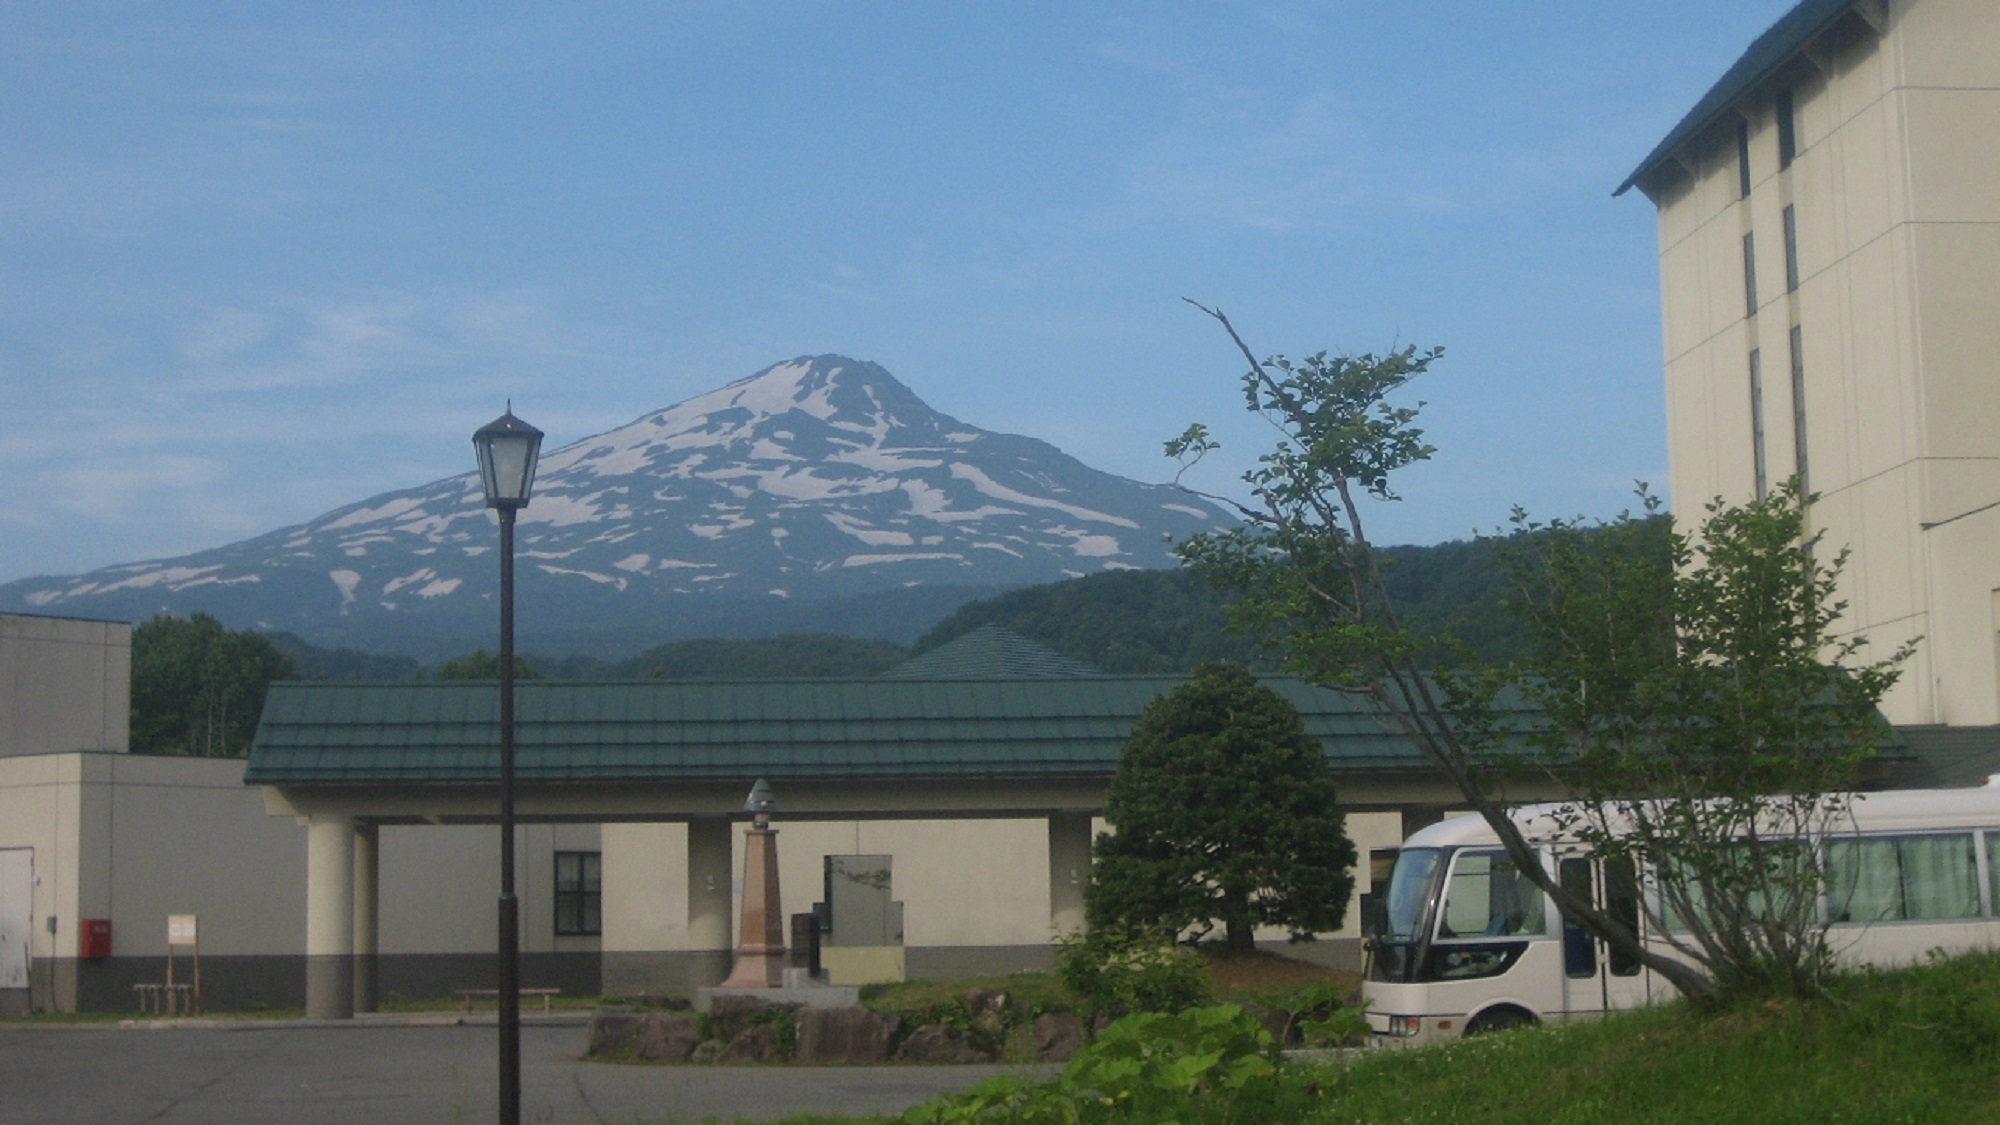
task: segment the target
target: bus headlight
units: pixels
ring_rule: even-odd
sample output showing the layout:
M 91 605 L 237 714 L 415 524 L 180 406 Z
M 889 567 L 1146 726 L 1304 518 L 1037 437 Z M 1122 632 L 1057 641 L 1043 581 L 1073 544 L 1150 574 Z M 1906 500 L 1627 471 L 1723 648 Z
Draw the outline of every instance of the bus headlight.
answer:
M 1414 1037 L 1420 1032 L 1422 1021 L 1420 1016 L 1390 1015 L 1386 1034 L 1392 1037 Z

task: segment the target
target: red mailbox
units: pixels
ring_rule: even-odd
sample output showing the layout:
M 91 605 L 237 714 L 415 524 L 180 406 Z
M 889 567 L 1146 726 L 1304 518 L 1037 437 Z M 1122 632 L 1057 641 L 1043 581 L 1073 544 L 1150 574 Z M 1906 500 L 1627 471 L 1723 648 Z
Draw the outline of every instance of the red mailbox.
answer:
M 79 924 L 79 959 L 108 959 L 112 952 L 112 922 L 108 919 L 82 919 Z

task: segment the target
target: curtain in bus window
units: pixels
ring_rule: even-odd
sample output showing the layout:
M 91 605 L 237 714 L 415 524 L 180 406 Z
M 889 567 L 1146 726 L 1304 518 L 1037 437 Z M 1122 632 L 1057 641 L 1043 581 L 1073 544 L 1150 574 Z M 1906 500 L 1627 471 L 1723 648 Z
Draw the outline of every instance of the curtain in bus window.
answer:
M 1977 916 L 1980 912 L 1976 864 L 1971 834 L 1903 837 L 1899 841 L 1905 889 L 1905 917 L 1915 919 L 1949 919 Z
M 1828 848 L 1829 889 L 1834 921 L 1858 922 L 1972 917 L 1980 913 L 1973 840 L 1970 834 L 1890 837 L 1834 841 Z
M 1832 921 L 1862 923 L 1898 919 L 1903 916 L 1900 867 L 1894 840 L 1887 838 L 1860 840 L 1835 840 L 1827 848 Z
M 2000 913 L 2000 832 L 1988 832 L 1985 838 L 1987 847 L 1989 876 L 1993 884 L 1989 891 L 1989 901 L 1995 913 Z

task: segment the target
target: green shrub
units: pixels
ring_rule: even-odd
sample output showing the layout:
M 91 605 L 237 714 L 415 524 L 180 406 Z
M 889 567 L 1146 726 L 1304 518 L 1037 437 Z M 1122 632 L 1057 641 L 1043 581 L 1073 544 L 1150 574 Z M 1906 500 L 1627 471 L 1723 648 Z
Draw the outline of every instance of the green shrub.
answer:
M 906 1125 L 958 1125 L 977 1122 L 1056 1122 L 1090 1125 L 1129 1122 L 1262 1122 L 1294 1119 L 1317 1098 L 1317 1088 L 1280 1061 L 1274 1039 L 1260 1021 L 1237 1005 L 1221 1005 L 1175 1013 L 1139 1012 L 1116 1021 L 1073 1057 L 1060 1078 L 1036 1084 L 1005 1076 L 913 1108 L 899 1120 Z
M 1057 972 L 1070 992 L 1096 1011 L 1119 1015 L 1135 1012 L 1176 1012 L 1204 1004 L 1212 1000 L 1212 988 L 1206 964 L 1197 953 L 1156 938 L 1136 937 L 1114 930 L 1104 929 L 1058 939 Z

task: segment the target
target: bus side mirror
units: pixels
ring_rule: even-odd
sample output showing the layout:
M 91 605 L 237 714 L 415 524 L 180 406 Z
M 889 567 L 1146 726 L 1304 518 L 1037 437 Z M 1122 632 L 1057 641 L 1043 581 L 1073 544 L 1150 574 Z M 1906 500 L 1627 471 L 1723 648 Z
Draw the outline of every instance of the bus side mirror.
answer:
M 1363 937 L 1371 942 L 1379 938 L 1388 930 L 1385 903 L 1378 896 L 1363 893 L 1360 897 L 1360 920 Z

